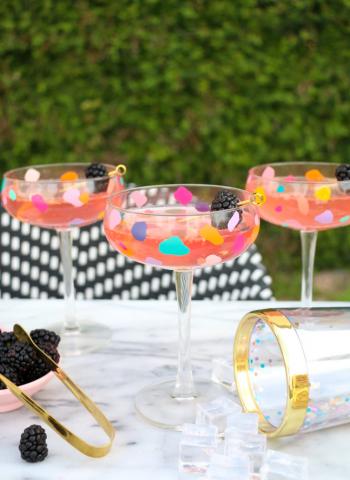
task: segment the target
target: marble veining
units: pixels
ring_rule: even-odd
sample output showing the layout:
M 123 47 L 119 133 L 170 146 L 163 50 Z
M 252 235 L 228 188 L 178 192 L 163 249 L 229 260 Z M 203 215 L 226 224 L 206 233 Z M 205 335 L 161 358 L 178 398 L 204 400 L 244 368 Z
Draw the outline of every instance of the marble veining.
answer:
M 80 357 L 62 359 L 63 367 L 101 407 L 117 428 L 117 437 L 111 453 L 103 459 L 91 459 L 74 450 L 47 427 L 50 456 L 41 464 L 32 465 L 21 461 L 17 447 L 21 431 L 30 424 L 38 421 L 36 417 L 24 408 L 11 413 L 0 414 L 0 454 L 1 478 L 8 480 L 91 480 L 100 477 L 104 479 L 133 480 L 149 479 L 170 480 L 178 479 L 177 467 L 178 433 L 159 430 L 146 424 L 136 416 L 133 407 L 134 394 L 145 385 L 175 374 L 177 333 L 176 306 L 174 302 L 134 301 L 79 301 L 77 310 L 83 318 L 101 319 L 114 330 L 111 342 L 103 351 Z M 233 337 L 238 320 L 248 311 L 274 305 L 255 302 L 193 302 L 193 336 L 192 353 L 195 375 L 209 376 L 212 357 L 230 357 Z M 325 480 L 344 480 L 350 478 L 350 457 L 347 452 L 350 424 L 340 427 L 271 442 L 269 447 L 300 455 L 306 455 L 310 461 L 310 479 Z M 103 435 L 86 412 L 79 407 L 75 399 L 55 378 L 36 398 L 60 420 L 75 431 L 95 442 L 104 441 Z M 59 301 L 42 301 L 2 300 L 0 304 L 0 328 L 8 327 L 17 322 L 29 329 L 41 326 L 50 327 L 63 316 L 63 304 Z M 283 306 L 294 305 L 284 302 Z

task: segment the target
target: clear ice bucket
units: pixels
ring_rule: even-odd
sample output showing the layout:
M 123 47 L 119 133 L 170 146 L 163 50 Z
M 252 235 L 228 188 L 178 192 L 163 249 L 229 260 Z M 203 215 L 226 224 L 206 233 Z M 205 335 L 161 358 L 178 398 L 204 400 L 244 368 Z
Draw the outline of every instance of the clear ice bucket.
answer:
M 270 437 L 289 435 L 326 428 L 350 422 L 350 308 L 329 308 L 289 309 L 256 310 L 246 315 L 239 324 L 235 338 L 234 355 L 234 369 L 237 391 L 245 412 L 258 412 L 260 419 L 260 431 Z

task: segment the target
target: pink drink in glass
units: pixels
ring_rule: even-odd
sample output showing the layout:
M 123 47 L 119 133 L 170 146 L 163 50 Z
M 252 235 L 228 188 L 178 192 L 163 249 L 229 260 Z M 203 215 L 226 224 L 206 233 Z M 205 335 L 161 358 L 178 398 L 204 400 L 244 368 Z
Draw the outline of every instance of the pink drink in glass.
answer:
M 246 187 L 250 192 L 257 192 L 264 196 L 266 201 L 260 208 L 260 214 L 263 219 L 273 224 L 301 231 L 303 268 L 302 279 L 302 301 L 304 306 L 310 306 L 312 298 L 313 268 L 316 248 L 317 232 L 349 225 L 350 221 L 350 185 L 348 181 L 338 182 L 335 175 L 337 164 L 331 163 L 297 162 L 260 165 L 253 168 L 249 171 Z
M 86 169 L 89 164 L 67 164 L 63 163 L 20 168 L 7 172 L 4 177 L 1 196 L 3 205 L 10 215 L 21 221 L 44 228 L 55 229 L 59 235 L 61 256 L 62 260 L 66 310 L 64 326 L 60 325 L 54 326 L 55 330 L 59 330 L 62 340 L 60 351 L 66 355 L 76 355 L 97 349 L 107 343 L 111 336 L 110 329 L 106 326 L 92 322 L 79 323 L 75 313 L 74 290 L 74 284 L 72 270 L 72 230 L 76 227 L 81 227 L 92 224 L 103 218 L 108 197 L 112 194 L 120 191 L 124 188 L 122 174 L 117 168 L 111 165 L 104 165 L 105 169 L 102 177 L 86 178 Z M 123 173 L 126 168 L 121 165 Z
M 191 292 L 194 269 L 215 265 L 239 256 L 254 242 L 258 234 L 260 221 L 257 208 L 252 201 L 253 196 L 245 191 L 227 187 L 199 185 L 165 185 L 154 187 L 145 187 L 127 190 L 111 197 L 108 202 L 104 223 L 105 233 L 111 245 L 122 254 L 138 262 L 173 270 L 176 284 L 179 320 L 179 348 L 177 376 L 175 381 L 165 381 L 158 385 L 146 387 L 137 395 L 135 402 L 137 412 L 145 419 L 159 427 L 180 430 L 185 422 L 194 423 L 196 402 L 211 400 L 223 394 L 212 382 L 203 380 L 194 384 L 192 374 L 190 354 L 190 320 Z M 217 211 L 210 211 L 214 200 L 223 190 L 238 199 L 240 206 Z

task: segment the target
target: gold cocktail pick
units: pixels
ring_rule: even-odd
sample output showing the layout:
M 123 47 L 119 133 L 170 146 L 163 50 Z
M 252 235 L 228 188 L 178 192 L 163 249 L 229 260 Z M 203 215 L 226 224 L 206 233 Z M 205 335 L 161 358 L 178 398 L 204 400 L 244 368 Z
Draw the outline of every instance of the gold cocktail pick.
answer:
M 109 441 L 101 446 L 95 446 L 88 443 L 84 440 L 76 435 L 67 428 L 52 416 L 40 405 L 25 393 L 5 376 L 0 373 L 0 379 L 6 386 L 25 406 L 36 414 L 61 437 L 82 453 L 88 456 L 97 458 L 105 456 L 110 450 L 116 433 L 114 427 L 97 406 L 69 377 L 50 357 L 33 342 L 30 336 L 20 325 L 16 324 L 13 330 L 15 335 L 20 341 L 31 345 L 35 350 L 45 361 L 49 365 L 56 376 L 73 394 L 78 400 L 91 414 L 108 436 Z
M 260 206 L 264 204 L 265 202 L 265 197 L 261 193 L 255 192 L 251 195 L 251 198 L 247 200 L 242 201 L 238 203 L 237 207 L 240 207 L 245 205 L 252 204 L 258 206 Z
M 112 171 L 107 174 L 111 177 L 113 177 L 114 175 L 123 176 L 125 175 L 127 171 L 127 167 L 123 164 L 118 164 Z

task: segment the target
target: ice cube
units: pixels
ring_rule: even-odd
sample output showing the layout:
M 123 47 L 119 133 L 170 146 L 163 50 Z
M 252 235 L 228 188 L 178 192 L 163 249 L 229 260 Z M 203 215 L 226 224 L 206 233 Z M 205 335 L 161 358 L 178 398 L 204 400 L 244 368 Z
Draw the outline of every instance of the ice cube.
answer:
M 211 457 L 210 463 L 207 472 L 207 480 L 250 480 L 250 468 L 249 461 L 248 457 L 240 452 L 235 455 L 229 456 L 216 453 Z
M 242 411 L 241 406 L 233 401 L 226 397 L 220 397 L 210 402 L 205 404 L 198 404 L 197 407 L 196 424 L 209 424 L 214 425 L 218 428 L 219 432 L 223 432 L 227 425 L 227 418 L 228 416 Z
M 179 447 L 179 471 L 187 473 L 205 473 L 209 463 L 210 458 L 215 451 L 218 445 L 218 430 L 216 426 L 210 425 L 185 424 L 182 430 L 182 434 Z
M 267 450 L 264 464 L 261 470 L 261 476 L 262 480 L 308 480 L 308 458 L 296 456 L 273 450 Z
M 236 388 L 234 378 L 233 368 L 232 361 L 222 358 L 216 358 L 212 360 L 212 373 L 211 378 L 213 382 L 222 385 L 230 390 L 235 392 Z
M 238 413 L 227 416 L 227 428 L 232 428 L 241 432 L 246 433 L 252 433 L 257 434 L 258 432 L 259 419 L 259 415 L 255 413 L 246 413 L 238 412 Z
M 267 441 L 265 436 L 260 434 L 241 432 L 232 427 L 225 430 L 225 444 L 224 451 L 226 455 L 235 455 L 237 451 L 241 451 L 248 455 L 251 465 L 252 473 L 259 473 L 264 461 L 266 450 Z

